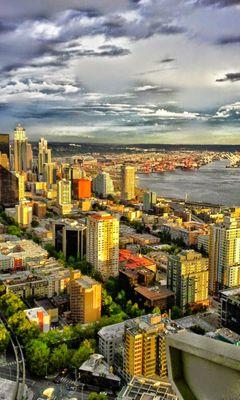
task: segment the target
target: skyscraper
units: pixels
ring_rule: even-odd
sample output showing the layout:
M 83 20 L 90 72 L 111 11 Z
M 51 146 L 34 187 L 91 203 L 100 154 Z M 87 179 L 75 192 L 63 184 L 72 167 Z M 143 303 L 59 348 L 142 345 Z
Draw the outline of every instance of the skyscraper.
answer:
M 7 169 L 0 165 L 0 206 L 5 207 L 14 207 L 18 202 L 18 178 L 12 173 Z
M 225 215 L 223 223 L 217 223 L 210 226 L 209 249 L 209 270 L 210 276 L 209 289 L 211 293 L 215 293 L 222 289 L 235 287 L 240 285 L 240 217 L 233 213 L 229 215 Z
M 20 201 L 18 205 L 15 206 L 16 214 L 16 220 L 20 226 L 25 227 L 31 226 L 30 225 L 32 221 L 32 206 L 29 201 Z
M 73 180 L 73 190 L 74 198 L 78 200 L 81 199 L 87 199 L 91 198 L 91 187 L 92 183 L 90 179 L 85 178 L 81 178 L 79 179 Z
M 161 377 L 166 377 L 167 373 L 166 356 L 165 331 L 166 331 L 164 323 L 161 320 L 161 315 L 156 314 L 154 315 L 148 315 L 132 320 L 126 321 L 125 328 L 125 350 L 124 355 L 125 371 L 130 377 L 137 376 L 151 377 L 158 375 Z
M 25 197 L 25 174 L 24 172 L 18 173 L 20 172 L 16 172 L 15 175 L 17 177 L 18 181 L 18 195 L 19 201 L 23 200 Z
M 43 174 L 44 170 L 44 164 L 49 163 L 51 163 L 51 149 L 48 148 L 48 144 L 46 139 L 42 138 L 41 138 L 38 144 L 38 174 L 41 175 Z
M 26 135 L 25 130 L 20 124 L 18 124 L 14 131 L 14 170 L 17 172 L 27 171 L 29 155 L 29 148 L 27 148 L 27 144 L 28 144 Z
M 208 293 L 209 273 L 208 268 L 209 262 L 208 258 L 204 258 L 201 254 L 191 250 L 185 250 L 177 255 L 170 255 L 168 260 L 167 277 L 168 288 L 176 294 L 176 305 L 184 309 L 189 305 L 208 305 Z
M 56 184 L 57 178 L 57 168 L 55 163 L 53 162 L 48 162 L 50 163 L 45 163 L 43 167 L 44 175 L 44 177 L 45 183 L 46 181 L 49 188 L 52 184 Z
M 10 169 L 10 157 L 9 138 L 9 134 L 0 134 L 0 165 L 7 169 Z
M 71 315 L 74 321 L 79 322 L 83 324 L 97 322 L 101 317 L 101 284 L 90 277 L 82 275 L 80 271 L 76 270 L 71 271 L 70 284 L 70 307 Z
M 105 213 L 97 213 L 88 217 L 87 232 L 87 261 L 101 274 L 103 279 L 106 280 L 110 277 L 114 277 L 118 275 L 119 245 L 119 221 L 114 217 L 109 214 Z
M 156 205 L 157 201 L 157 197 L 156 193 L 151 191 L 148 191 L 144 193 L 143 200 L 143 209 L 144 211 L 148 211 L 152 210 L 154 205 Z
M 100 172 L 93 180 L 93 189 L 94 193 L 103 197 L 104 198 L 105 198 L 109 195 L 113 195 L 114 193 L 114 187 L 113 182 L 109 174 L 109 173 L 102 171 L 104 172 Z
M 71 204 L 71 181 L 65 179 L 61 179 L 63 180 L 58 181 L 57 188 L 57 201 L 59 205 L 66 205 Z
M 131 200 L 135 198 L 135 167 L 128 165 L 123 165 L 121 169 L 121 196 L 123 200 Z

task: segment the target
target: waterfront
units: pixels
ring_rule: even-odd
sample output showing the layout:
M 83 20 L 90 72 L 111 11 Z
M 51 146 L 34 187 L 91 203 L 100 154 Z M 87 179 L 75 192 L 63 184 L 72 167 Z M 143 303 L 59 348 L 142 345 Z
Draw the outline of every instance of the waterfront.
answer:
M 226 168 L 228 164 L 228 160 L 221 160 L 209 164 L 202 167 L 198 170 L 180 170 L 180 169 L 170 172 L 165 172 L 159 174 L 155 173 L 147 175 L 141 174 L 138 175 L 139 183 L 139 187 L 154 191 L 160 196 L 174 198 L 183 198 L 187 195 L 188 200 L 194 201 L 216 203 L 214 204 L 240 205 L 240 169 Z

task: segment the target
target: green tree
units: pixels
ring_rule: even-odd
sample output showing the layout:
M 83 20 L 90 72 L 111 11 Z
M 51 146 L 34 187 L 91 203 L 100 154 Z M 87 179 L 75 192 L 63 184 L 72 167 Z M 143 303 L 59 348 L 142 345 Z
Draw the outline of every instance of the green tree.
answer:
M 173 306 L 172 308 L 171 317 L 172 319 L 176 319 L 181 318 L 183 314 L 181 310 L 178 306 Z
M 40 225 L 38 221 L 35 219 L 33 219 L 31 223 L 31 226 L 34 228 L 38 227 Z
M 15 235 L 19 237 L 22 235 L 22 232 L 20 228 L 14 225 L 11 225 L 7 227 L 7 233 L 10 235 Z
M 58 371 L 64 368 L 65 368 L 69 367 L 69 363 L 71 359 L 72 351 L 69 350 L 66 344 L 63 344 L 58 347 L 54 349 L 50 357 L 50 368 L 54 371 Z
M 155 307 L 152 311 L 152 314 L 156 314 L 161 312 L 161 311 L 159 307 Z
M 19 339 L 23 344 L 27 344 L 30 340 L 38 338 L 40 331 L 38 325 L 34 322 L 29 321 L 26 316 L 26 315 L 23 311 L 19 311 L 11 316 L 8 320 L 9 325 L 11 328 L 17 335 Z
M 91 342 L 88 340 L 84 340 L 78 349 L 74 352 L 71 363 L 75 368 L 79 368 L 83 363 L 84 362 L 89 358 L 92 353 L 93 355 L 94 350 L 92 347 Z
M 19 311 L 24 309 L 25 308 L 24 304 L 19 297 L 15 294 L 11 292 L 5 294 L 0 297 L 0 309 L 7 318 L 8 318 Z
M 0 327 L 0 353 L 2 353 L 7 348 L 10 338 L 9 332 L 7 330 L 3 324 L 1 324 Z
M 38 339 L 33 339 L 35 340 L 30 341 L 29 345 L 26 348 L 26 357 L 29 369 L 32 374 L 37 376 L 39 377 L 43 377 L 46 375 L 47 371 L 48 364 L 49 362 L 50 350 L 46 343 L 45 343 Z
M 107 395 L 103 394 L 104 393 L 91 392 L 88 396 L 88 400 L 106 400 L 108 399 Z

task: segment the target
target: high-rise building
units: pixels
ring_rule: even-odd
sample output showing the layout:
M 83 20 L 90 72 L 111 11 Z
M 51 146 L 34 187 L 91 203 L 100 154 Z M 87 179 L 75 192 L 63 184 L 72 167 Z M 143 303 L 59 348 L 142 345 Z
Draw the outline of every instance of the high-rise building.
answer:
M 103 196 L 101 197 L 105 198 L 109 195 L 113 195 L 114 193 L 114 187 L 113 182 L 109 174 L 109 173 L 102 171 L 104 172 L 99 173 L 93 180 L 93 192 L 97 194 L 99 196 Z
M 121 196 L 123 200 L 131 200 L 135 198 L 135 167 L 128 165 L 123 165 L 121 169 Z
M 215 293 L 222 289 L 240 286 L 240 218 L 232 214 L 230 215 L 225 215 L 224 222 L 211 225 L 210 227 L 209 248 L 209 272 L 210 276 L 209 283 L 209 289 L 211 293 Z
M 0 134 L 0 165 L 7 169 L 10 169 L 10 157 L 9 138 L 9 134 Z
M 97 271 L 101 274 L 103 279 L 106 280 L 110 277 L 114 277 L 118 275 L 119 251 L 119 223 L 118 219 L 109 214 L 105 213 L 97 213 L 92 215 L 88 217 L 87 232 L 87 260 L 94 268 Z
M 90 179 L 84 178 L 80 178 L 82 179 L 73 180 L 73 190 L 74 198 L 78 200 L 81 199 L 86 199 L 91 198 L 91 185 L 92 183 Z
M 67 260 L 71 256 L 79 259 L 83 259 L 86 254 L 86 226 L 83 224 L 75 220 L 65 219 L 61 219 L 63 220 L 58 220 L 54 222 L 53 229 L 54 243 L 56 251 L 62 251 Z
M 125 371 L 128 376 L 132 377 L 136 376 L 153 377 L 157 375 L 161 377 L 166 377 L 167 375 L 166 353 L 165 334 L 165 325 L 161 320 L 161 315 L 156 314 L 154 315 L 147 315 L 138 319 L 126 321 L 125 326 L 125 346 L 124 357 Z
M 144 211 L 148 211 L 152 210 L 154 205 L 156 205 L 157 201 L 157 197 L 156 193 L 151 191 L 148 191 L 144 193 L 143 200 L 143 209 Z
M 48 164 L 51 163 L 51 149 L 48 148 L 48 141 L 43 138 L 41 138 L 38 144 L 38 174 L 41 175 L 43 174 L 44 170 L 44 164 Z
M 16 214 L 16 220 L 18 224 L 22 227 L 29 227 L 32 221 L 32 206 L 31 206 L 29 201 L 20 201 L 18 205 L 15 206 Z
M 63 180 L 58 181 L 57 186 L 57 201 L 59 205 L 66 205 L 71 204 L 71 181 L 65 179 L 61 179 Z
M 32 170 L 33 166 L 33 156 L 32 145 L 29 143 L 28 142 L 26 146 L 27 154 L 27 170 Z
M 0 165 L 0 206 L 5 207 L 13 207 L 18 203 L 19 197 L 18 199 L 19 194 L 18 185 L 18 178 L 12 173 L 7 169 Z
M 17 126 L 14 131 L 14 170 L 17 172 L 27 171 L 28 166 L 29 162 L 30 152 L 29 148 L 27 147 L 28 141 L 26 136 L 25 129 L 19 124 Z
M 15 175 L 17 177 L 18 181 L 18 195 L 19 201 L 25 199 L 25 179 L 26 181 L 25 173 L 23 172 L 16 172 Z
M 86 173 L 81 167 L 78 163 L 71 165 L 71 180 L 74 181 L 72 180 L 77 180 L 82 178 L 86 178 Z
M 56 184 L 57 180 L 57 168 L 55 163 L 53 162 L 48 162 L 50 163 L 45 163 L 43 167 L 44 177 L 44 179 L 48 186 L 49 188 L 52 184 Z
M 83 324 L 97 322 L 101 317 L 101 284 L 88 276 L 81 275 L 81 271 L 75 270 L 71 271 L 70 286 L 70 308 L 72 319 Z
M 209 270 L 208 272 L 209 262 L 208 258 L 204 258 L 201 254 L 191 250 L 184 250 L 177 255 L 170 255 L 168 259 L 167 278 L 168 288 L 174 292 L 176 297 L 176 305 L 184 309 L 189 305 L 209 305 L 208 296 Z

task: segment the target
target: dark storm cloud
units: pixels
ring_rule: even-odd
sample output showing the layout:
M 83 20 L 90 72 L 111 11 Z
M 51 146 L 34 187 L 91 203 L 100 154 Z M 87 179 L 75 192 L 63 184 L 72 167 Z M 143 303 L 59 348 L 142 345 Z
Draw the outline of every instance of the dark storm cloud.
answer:
M 216 79 L 216 82 L 224 82 L 228 81 L 233 82 L 240 81 L 240 72 L 235 72 L 237 73 L 230 73 L 224 74 L 226 75 L 222 78 L 220 78 Z
M 160 59 L 160 63 L 164 63 L 162 64 L 167 63 L 171 63 L 176 60 L 173 58 L 165 58 L 161 60 Z
M 236 44 L 240 44 L 240 35 L 236 36 L 232 35 L 233 36 L 226 36 L 218 39 L 216 43 L 216 44 L 221 45 L 227 45 Z

